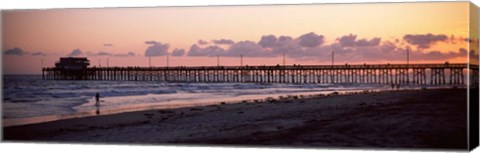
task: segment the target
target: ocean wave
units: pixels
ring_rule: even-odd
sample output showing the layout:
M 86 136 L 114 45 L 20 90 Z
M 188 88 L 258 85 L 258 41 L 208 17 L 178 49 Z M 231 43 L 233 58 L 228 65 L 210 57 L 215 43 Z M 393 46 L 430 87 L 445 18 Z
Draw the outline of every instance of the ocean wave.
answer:
M 303 93 L 354 89 L 367 88 L 388 88 L 388 86 L 383 86 L 364 84 L 282 84 L 256 83 L 172 83 L 140 81 L 70 81 L 48 80 L 42 80 L 40 76 L 4 76 L 4 101 L 7 117 L 19 117 L 62 114 L 67 113 L 72 113 L 79 110 L 90 109 L 94 109 L 95 100 L 94 97 L 98 92 L 102 99 L 108 107 L 127 107 L 135 105 L 146 105 L 159 103 L 178 102 L 197 102 L 207 100 L 230 99 L 238 97 L 258 96 L 269 95 Z

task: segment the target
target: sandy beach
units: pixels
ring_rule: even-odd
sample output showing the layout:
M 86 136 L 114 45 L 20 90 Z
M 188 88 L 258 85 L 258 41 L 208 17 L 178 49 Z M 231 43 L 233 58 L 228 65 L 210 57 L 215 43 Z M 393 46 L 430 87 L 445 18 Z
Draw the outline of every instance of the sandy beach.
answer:
M 63 142 L 93 143 L 163 144 L 217 144 L 251 146 L 308 147 L 334 147 L 393 148 L 410 148 L 465 149 L 467 145 L 467 118 L 466 89 L 430 89 L 426 90 L 409 90 L 355 93 L 342 95 L 317 95 L 297 97 L 295 96 L 261 100 L 247 101 L 231 104 L 219 103 L 214 105 L 206 106 L 171 109 L 141 111 L 62 120 L 45 123 L 8 127 L 4 128 L 4 140 L 10 141 Z

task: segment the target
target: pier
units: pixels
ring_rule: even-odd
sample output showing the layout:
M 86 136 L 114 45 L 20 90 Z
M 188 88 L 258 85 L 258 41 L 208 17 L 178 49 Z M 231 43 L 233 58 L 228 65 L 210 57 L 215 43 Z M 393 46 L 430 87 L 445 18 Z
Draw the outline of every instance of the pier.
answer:
M 71 70 L 59 67 L 42 68 L 42 78 L 48 80 L 104 80 L 127 81 L 151 81 L 174 82 L 188 82 L 193 83 L 197 82 L 212 83 L 232 82 L 245 83 L 313 83 L 324 84 L 347 83 L 396 84 L 433 85 L 441 85 L 445 84 L 460 85 L 467 84 L 467 76 L 469 73 L 471 80 L 470 84 L 478 85 L 478 65 L 471 65 L 459 63 L 445 63 L 441 64 L 390 64 L 328 65 L 289 65 L 283 66 L 279 65 L 271 66 L 191 66 L 187 67 L 183 66 L 173 67 L 89 67 L 81 69 L 75 69 Z

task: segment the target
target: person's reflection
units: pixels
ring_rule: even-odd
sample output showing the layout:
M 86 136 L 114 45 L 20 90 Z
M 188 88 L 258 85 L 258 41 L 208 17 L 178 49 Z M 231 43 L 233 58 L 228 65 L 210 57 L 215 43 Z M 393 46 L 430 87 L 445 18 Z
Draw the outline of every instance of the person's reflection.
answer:
M 100 115 L 100 105 L 96 105 L 96 115 Z

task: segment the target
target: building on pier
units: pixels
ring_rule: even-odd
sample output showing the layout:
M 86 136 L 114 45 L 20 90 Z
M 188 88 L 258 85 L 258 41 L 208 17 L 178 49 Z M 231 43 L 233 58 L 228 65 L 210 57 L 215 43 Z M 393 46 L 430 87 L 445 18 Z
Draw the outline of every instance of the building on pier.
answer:
M 90 64 L 89 60 L 85 57 L 62 57 L 59 61 L 55 63 L 55 67 L 51 68 L 43 68 L 42 71 L 42 77 L 43 79 L 64 80 L 85 80 L 87 75 L 93 75 L 91 74 L 87 74 L 89 67 L 88 67 Z
M 90 64 L 88 59 L 84 57 L 61 57 L 59 61 L 55 63 L 55 68 L 66 70 L 85 70 Z

